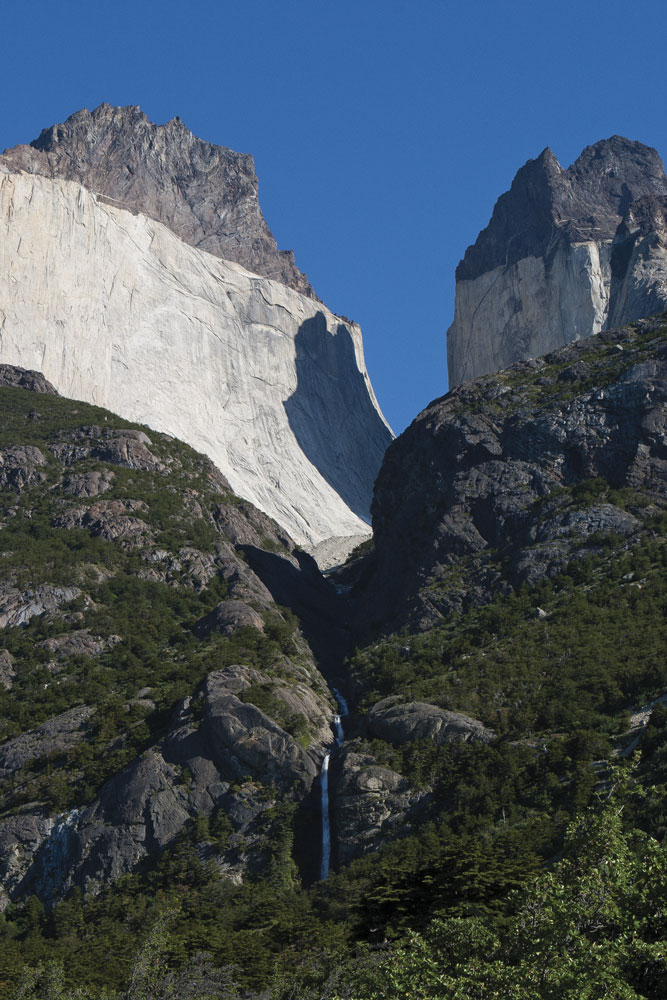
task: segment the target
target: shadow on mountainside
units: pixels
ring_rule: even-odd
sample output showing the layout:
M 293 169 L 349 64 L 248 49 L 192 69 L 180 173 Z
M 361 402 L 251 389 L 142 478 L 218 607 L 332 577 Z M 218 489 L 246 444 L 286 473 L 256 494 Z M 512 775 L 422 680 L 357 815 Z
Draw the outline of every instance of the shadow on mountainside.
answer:
M 295 339 L 296 353 L 297 389 L 284 404 L 290 426 L 304 454 L 354 513 L 366 521 L 370 520 L 370 505 L 374 484 L 384 453 L 393 437 L 373 405 L 366 380 L 357 367 L 354 344 L 348 328 L 341 322 L 334 333 L 329 330 L 323 313 L 319 312 L 302 324 Z
M 343 658 L 349 651 L 349 635 L 347 627 L 349 612 L 346 600 L 338 594 L 333 586 L 322 577 L 313 558 L 306 553 L 298 550 L 293 554 L 300 564 L 298 568 L 285 558 L 252 545 L 243 545 L 242 549 L 252 570 L 267 588 L 276 603 L 289 608 L 297 617 L 304 637 L 310 646 L 318 662 L 318 666 L 325 677 L 338 676 Z

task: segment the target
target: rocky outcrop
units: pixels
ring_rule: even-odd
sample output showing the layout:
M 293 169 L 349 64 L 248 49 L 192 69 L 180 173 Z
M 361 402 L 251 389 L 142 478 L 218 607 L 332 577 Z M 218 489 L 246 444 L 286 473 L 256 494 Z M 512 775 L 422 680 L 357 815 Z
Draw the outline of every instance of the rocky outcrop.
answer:
M 132 500 L 113 500 L 109 501 L 98 501 L 89 506 L 70 508 L 52 520 L 53 527 L 70 529 L 75 528 L 87 529 L 93 536 L 102 538 L 108 541 L 121 541 L 133 545 L 145 544 L 151 535 L 150 527 L 140 515 L 146 512 L 146 506 L 142 501 Z
M 79 497 L 96 497 L 107 491 L 112 485 L 114 474 L 112 470 L 104 470 L 103 472 L 95 471 L 67 476 L 63 483 L 63 492 Z
M 57 660 L 64 660 L 74 656 L 83 656 L 91 658 L 98 657 L 106 650 L 122 640 L 117 634 L 106 637 L 92 635 L 90 630 L 84 629 L 74 631 L 45 640 L 38 645 Z
M 519 170 L 509 192 L 499 198 L 489 224 L 466 254 L 457 269 L 455 316 L 446 338 L 450 387 L 487 372 L 499 371 L 522 359 L 540 356 L 569 342 L 663 310 L 667 305 L 667 267 L 665 227 L 667 180 L 658 152 L 637 142 L 615 136 L 586 148 L 576 162 L 564 171 L 549 148 Z
M 279 786 L 287 790 L 295 786 L 310 788 L 319 770 L 318 762 L 287 733 L 255 705 L 241 701 L 228 685 L 226 672 L 219 671 L 209 675 L 205 690 L 206 706 L 204 712 L 204 737 L 210 749 L 212 758 L 219 768 L 237 779 L 248 775 Z
M 20 493 L 31 483 L 42 482 L 46 477 L 41 468 L 47 463 L 44 455 L 39 448 L 28 445 L 19 445 L 0 451 L 0 489 L 8 487 Z
M 150 451 L 151 440 L 145 433 L 138 431 L 100 432 L 103 439 L 92 451 L 92 456 L 102 461 L 132 469 L 163 471 L 165 467 Z
M 331 711 L 323 696 L 317 697 L 311 689 L 299 705 L 316 714 L 308 720 L 321 730 L 307 750 L 256 706 L 238 697 L 255 685 L 266 683 L 268 678 L 252 668 L 237 666 L 208 675 L 195 716 L 190 697 L 181 705 L 168 735 L 104 785 L 97 800 L 86 808 L 74 810 L 55 818 L 46 816 L 41 808 L 32 808 L 19 817 L 0 818 L 0 875 L 5 895 L 0 894 L 0 911 L 11 897 L 34 891 L 47 900 L 58 899 L 76 884 L 89 890 L 134 870 L 143 859 L 167 847 L 191 820 L 223 810 L 233 830 L 229 843 L 216 860 L 227 875 L 236 877 L 259 862 L 266 835 L 267 815 L 279 796 L 300 797 L 309 791 L 317 775 L 324 745 L 318 740 L 332 741 L 333 735 L 326 721 Z M 18 737 L 0 746 L 0 778 L 34 759 L 65 750 L 92 714 L 82 707 L 50 721 L 35 732 Z
M 387 767 L 379 765 L 372 756 L 358 752 L 352 747 L 344 750 L 336 764 L 335 796 L 333 802 L 336 836 L 337 863 L 343 864 L 388 840 L 406 828 L 414 811 L 426 796 L 426 792 L 415 789 L 406 778 Z
M 306 295 L 314 296 L 306 277 L 296 268 L 292 251 L 279 251 L 258 204 L 258 182 L 252 156 L 197 139 L 178 117 L 163 125 L 153 124 L 137 106 L 114 107 L 104 103 L 91 112 L 84 108 L 69 117 L 65 122 L 46 128 L 34 142 L 5 151 L 0 161 L 10 169 L 78 182 L 114 204 L 163 223 L 185 242 L 207 252 L 238 263 L 250 271 L 281 282 Z
M 433 705 L 421 702 L 396 703 L 396 697 L 390 697 L 377 703 L 368 711 L 366 719 L 371 735 L 392 744 L 399 745 L 421 739 L 429 739 L 439 746 L 455 742 L 478 742 L 489 743 L 494 737 L 494 733 L 479 721 L 461 713 L 444 710 Z
M 300 544 L 315 544 L 326 538 L 367 534 L 372 485 L 391 433 L 379 412 L 364 364 L 360 330 L 286 285 L 264 278 L 188 244 L 159 222 L 105 202 L 80 184 L 35 173 L 9 172 L 6 159 L 0 166 L 0 361 L 40 369 L 62 394 L 111 408 L 123 416 L 183 439 L 211 458 L 234 490 L 276 519 Z M 151 461 L 147 441 L 125 438 L 100 442 L 99 458 L 136 469 Z
M 43 393 L 51 395 L 58 395 L 56 390 L 44 377 L 41 372 L 35 371 L 31 371 L 12 365 L 2 364 L 0 367 L 0 388 L 18 387 L 39 393 Z
M 55 586 L 48 584 L 42 584 L 36 587 L 23 590 L 9 583 L 0 583 L 0 628 L 9 628 L 26 624 L 34 617 L 46 614 L 54 614 L 63 606 L 77 598 L 82 593 L 79 588 L 68 586 Z
M 207 615 L 197 622 L 194 628 L 197 635 L 202 638 L 214 631 L 227 635 L 233 635 L 239 628 L 250 627 L 260 632 L 264 632 L 264 623 L 258 612 L 242 601 L 234 600 L 227 600 L 219 604 Z
M 8 817 L 0 821 L 0 911 L 4 911 L 14 897 L 21 892 L 25 876 L 43 844 L 47 841 L 50 832 L 55 826 L 54 820 L 49 817 L 46 810 L 41 809 Z
M 579 341 L 541 359 L 518 364 L 497 376 L 487 376 L 460 386 L 425 409 L 389 449 L 378 478 L 373 508 L 375 551 L 367 561 L 359 626 L 396 630 L 408 617 L 414 626 L 427 628 L 440 618 L 559 572 L 571 561 L 592 552 L 609 537 L 632 540 L 638 536 L 645 516 L 666 506 L 667 456 L 667 326 L 655 319 Z M 633 503 L 633 490 L 642 495 Z
M 47 721 L 36 730 L 21 735 L 0 745 L 0 778 L 4 778 L 11 774 L 16 773 L 31 762 L 52 755 L 56 757 L 64 752 L 80 740 L 92 713 L 91 709 L 86 706 L 80 706 L 69 710 Z

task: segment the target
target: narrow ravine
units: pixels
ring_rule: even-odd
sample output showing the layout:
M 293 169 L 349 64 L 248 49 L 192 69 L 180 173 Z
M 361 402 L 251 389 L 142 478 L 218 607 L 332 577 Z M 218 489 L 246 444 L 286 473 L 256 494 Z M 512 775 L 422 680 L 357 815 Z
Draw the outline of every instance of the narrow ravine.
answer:
M 322 842 L 321 853 L 320 880 L 326 880 L 329 874 L 331 853 L 331 828 L 329 794 L 329 766 L 332 750 L 325 755 L 320 773 L 321 805 Z M 346 700 L 337 689 L 332 687 L 332 692 L 336 699 L 339 711 L 333 717 L 333 721 L 335 733 L 335 749 L 340 748 L 344 741 L 344 732 L 342 719 L 349 712 Z

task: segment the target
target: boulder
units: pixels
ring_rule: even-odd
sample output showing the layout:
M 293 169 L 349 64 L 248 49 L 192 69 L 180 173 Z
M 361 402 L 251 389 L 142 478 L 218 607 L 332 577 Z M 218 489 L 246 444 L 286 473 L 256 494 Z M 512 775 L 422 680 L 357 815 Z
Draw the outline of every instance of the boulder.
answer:
M 260 614 L 242 601 L 234 600 L 225 600 L 217 605 L 211 612 L 202 618 L 195 624 L 194 631 L 199 638 L 205 638 L 213 632 L 231 636 L 240 628 L 249 627 L 264 633 L 264 623 Z
M 440 746 L 455 742 L 490 742 L 496 735 L 478 720 L 461 713 L 444 710 L 433 705 L 421 702 L 410 702 L 397 705 L 394 698 L 388 698 L 375 704 L 367 713 L 367 723 L 372 736 L 397 745 L 420 739 L 429 739 Z

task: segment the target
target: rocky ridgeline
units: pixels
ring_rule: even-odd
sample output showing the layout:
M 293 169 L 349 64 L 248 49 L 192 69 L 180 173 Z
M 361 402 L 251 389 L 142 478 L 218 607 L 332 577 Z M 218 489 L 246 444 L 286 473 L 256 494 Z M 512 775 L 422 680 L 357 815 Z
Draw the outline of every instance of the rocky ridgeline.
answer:
M 13 171 L 18 170 L 47 177 L 79 182 L 91 191 L 109 199 L 113 204 L 143 214 L 164 224 L 186 243 L 219 257 L 239 263 L 248 270 L 283 283 L 309 297 L 315 296 L 306 278 L 295 265 L 292 251 L 280 251 L 262 215 L 258 200 L 258 182 L 252 157 L 196 138 L 178 117 L 163 125 L 153 124 L 137 106 L 115 107 L 103 103 L 91 112 L 87 108 L 74 113 L 63 123 L 46 128 L 30 145 L 21 145 L 5 151 L 0 162 Z
M 667 180 L 659 153 L 643 144 L 615 136 L 586 148 L 575 162 L 565 171 L 549 148 L 518 171 L 510 190 L 499 198 L 487 228 L 482 231 L 457 268 L 455 316 L 447 336 L 448 365 L 450 386 L 488 372 L 499 371 L 522 359 L 540 356 L 569 342 L 664 310 L 667 304 L 667 250 L 665 220 L 667 205 Z
M 361 627 L 393 632 L 403 622 L 425 630 L 444 617 L 554 575 L 610 535 L 626 539 L 628 546 L 643 535 L 644 522 L 666 506 L 667 330 L 664 319 L 646 320 L 574 343 L 541 358 L 520 363 L 495 376 L 486 376 L 459 386 L 426 408 L 388 450 L 376 486 L 373 510 L 375 551 L 365 562 L 361 580 Z

